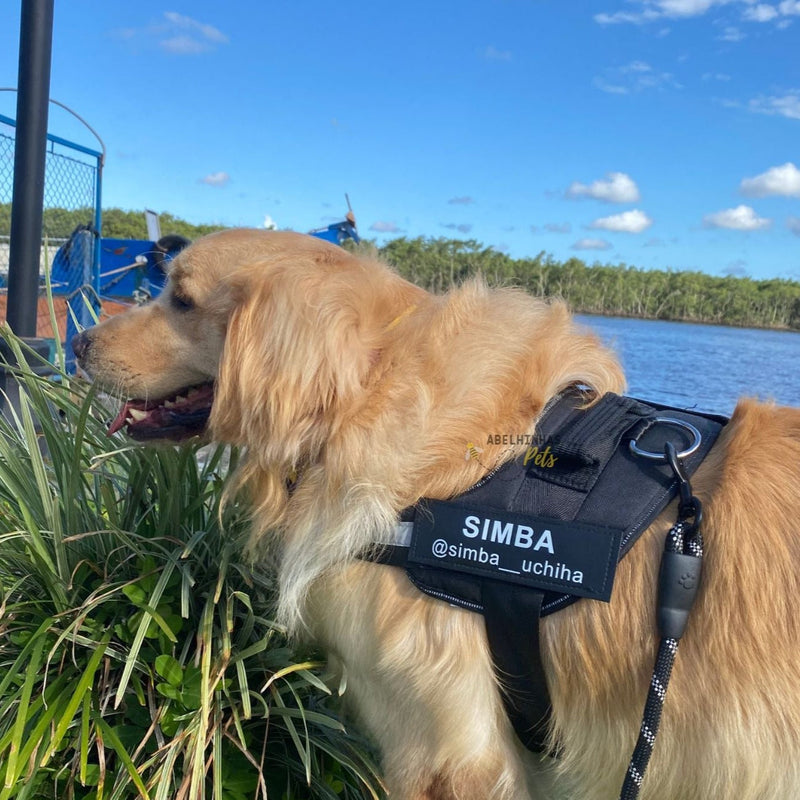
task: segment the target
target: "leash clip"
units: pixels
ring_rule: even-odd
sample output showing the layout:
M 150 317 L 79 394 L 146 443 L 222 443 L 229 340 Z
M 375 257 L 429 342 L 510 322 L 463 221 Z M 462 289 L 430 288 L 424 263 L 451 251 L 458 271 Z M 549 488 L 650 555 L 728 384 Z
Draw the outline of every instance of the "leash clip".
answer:
M 680 496 L 677 521 L 668 534 L 660 567 L 657 617 L 662 636 L 679 640 L 686 627 L 691 609 L 697 594 L 702 568 L 703 542 L 699 528 L 702 520 L 702 505 L 699 499 L 693 495 L 691 484 L 673 444 L 668 442 L 665 446 L 665 457 L 678 480 Z
M 691 535 L 698 529 L 702 521 L 702 505 L 700 500 L 694 495 L 689 478 L 681 461 L 681 454 L 678 454 L 674 444 L 667 442 L 664 449 L 665 459 L 671 468 L 679 483 L 679 495 L 678 522 L 688 524 Z

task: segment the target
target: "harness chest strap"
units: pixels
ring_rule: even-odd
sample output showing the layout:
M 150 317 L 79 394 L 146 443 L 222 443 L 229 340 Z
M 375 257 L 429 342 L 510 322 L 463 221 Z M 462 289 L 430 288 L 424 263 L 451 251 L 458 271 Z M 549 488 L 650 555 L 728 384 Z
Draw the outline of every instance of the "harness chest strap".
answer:
M 635 441 L 639 452 L 663 453 L 667 440 L 684 452 L 698 445 L 682 462 L 690 476 L 712 446 L 727 419 L 722 417 L 696 414 L 608 394 L 586 409 L 586 396 L 578 390 L 566 392 L 549 405 L 537 424 L 535 438 L 525 457 L 507 463 L 461 495 L 447 502 L 424 500 L 404 512 L 393 542 L 380 543 L 369 559 L 404 568 L 416 587 L 434 597 L 484 615 L 488 638 L 506 709 L 521 741 L 536 753 L 546 751 L 550 701 L 539 651 L 539 619 L 582 598 L 609 601 L 617 563 L 677 492 L 678 483 L 668 465 L 636 456 L 628 445 Z M 547 459 L 529 457 L 534 452 L 548 454 Z

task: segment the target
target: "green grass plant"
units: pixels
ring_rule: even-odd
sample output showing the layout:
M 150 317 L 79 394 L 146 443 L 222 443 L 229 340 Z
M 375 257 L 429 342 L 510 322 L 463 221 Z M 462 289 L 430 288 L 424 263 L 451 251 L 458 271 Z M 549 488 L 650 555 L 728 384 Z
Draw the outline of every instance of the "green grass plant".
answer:
M 236 466 L 237 453 L 222 447 L 141 447 L 105 432 L 110 413 L 93 388 L 58 371 L 54 379 L 39 377 L 27 363 L 37 358 L 6 330 L 1 335 L 19 362 L 19 407 L 0 419 L 0 800 L 54 798 L 72 800 L 229 800 L 317 798 L 378 798 L 382 796 L 368 747 L 345 731 L 321 675 L 322 664 L 294 652 L 271 617 L 273 584 L 272 575 L 240 557 L 240 547 L 247 524 L 246 511 L 236 501 L 220 505 L 227 472 Z

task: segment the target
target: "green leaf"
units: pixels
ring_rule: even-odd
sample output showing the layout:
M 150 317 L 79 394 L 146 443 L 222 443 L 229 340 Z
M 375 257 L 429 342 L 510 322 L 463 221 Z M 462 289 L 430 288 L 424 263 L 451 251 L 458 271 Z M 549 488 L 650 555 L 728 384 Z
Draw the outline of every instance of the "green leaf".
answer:
M 167 683 L 160 683 L 156 685 L 156 691 L 163 696 L 175 701 L 181 701 L 181 692 L 178 688 Z
M 184 671 L 177 659 L 169 655 L 163 654 L 156 657 L 155 662 L 155 668 L 157 673 L 169 683 L 172 687 L 178 687 L 182 684 L 184 676 Z
M 132 603 L 138 607 L 141 607 L 145 605 L 147 600 L 147 595 L 138 583 L 132 583 L 122 587 L 122 592 Z

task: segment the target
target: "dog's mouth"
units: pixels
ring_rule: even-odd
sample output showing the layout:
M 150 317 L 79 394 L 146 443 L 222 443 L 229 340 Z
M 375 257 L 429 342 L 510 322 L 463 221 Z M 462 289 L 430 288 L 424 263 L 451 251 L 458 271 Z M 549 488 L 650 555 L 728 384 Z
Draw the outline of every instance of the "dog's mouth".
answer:
M 130 399 L 124 403 L 119 413 L 110 425 L 108 430 L 109 436 L 125 427 L 130 436 L 141 441 L 161 439 L 161 440 L 180 441 L 199 435 L 204 431 L 210 414 L 214 395 L 214 384 L 209 382 L 201 385 L 185 388 L 170 396 L 157 400 Z

